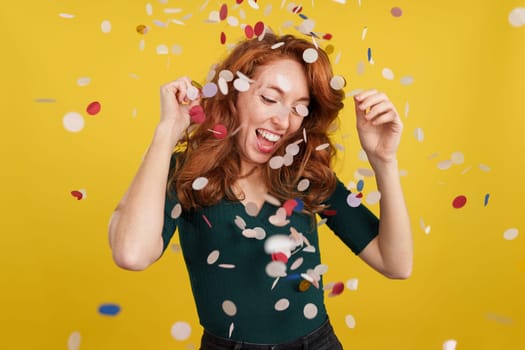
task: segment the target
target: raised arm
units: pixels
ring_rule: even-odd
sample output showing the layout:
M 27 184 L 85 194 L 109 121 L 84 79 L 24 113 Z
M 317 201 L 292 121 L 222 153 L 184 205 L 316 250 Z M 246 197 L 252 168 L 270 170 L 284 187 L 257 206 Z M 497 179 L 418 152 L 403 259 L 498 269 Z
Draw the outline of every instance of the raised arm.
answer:
M 191 87 L 191 81 L 185 77 L 164 85 L 160 88 L 161 110 L 161 116 L 160 121 L 155 130 L 154 136 L 143 160 L 127 191 L 121 199 L 111 217 L 109 225 L 109 242 L 115 263 L 120 267 L 131 270 L 144 270 L 161 256 L 163 247 L 162 234 L 165 198 L 170 159 L 175 146 L 190 123 L 189 108 L 199 103 L 198 99 L 190 101 L 187 96 L 188 91 Z
M 369 265 L 387 277 L 404 279 L 411 275 L 413 259 L 413 247 L 410 221 L 400 182 L 396 154 L 403 126 L 395 107 L 385 94 L 374 90 L 368 90 L 354 96 L 358 132 L 361 144 L 368 157 L 375 174 L 378 189 L 381 195 L 380 204 L 380 214 L 379 235 L 358 255 Z

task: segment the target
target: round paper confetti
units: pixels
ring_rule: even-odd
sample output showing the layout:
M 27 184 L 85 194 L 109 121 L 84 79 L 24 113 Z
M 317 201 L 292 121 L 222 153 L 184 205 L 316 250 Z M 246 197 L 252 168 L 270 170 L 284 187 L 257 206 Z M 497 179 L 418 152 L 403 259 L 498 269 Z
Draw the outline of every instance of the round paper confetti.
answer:
M 226 314 L 229 316 L 235 316 L 237 312 L 237 308 L 235 304 L 231 301 L 229 300 L 225 300 L 222 304 L 222 308 L 225 314 Z
M 354 279 L 349 279 L 346 283 L 346 288 L 350 290 L 357 290 L 358 288 L 358 279 L 356 278 L 352 278 Z
M 207 258 L 207 262 L 209 265 L 213 265 L 218 259 L 220 255 L 220 252 L 217 250 L 211 251 Z
M 221 44 L 225 44 L 226 42 L 226 34 L 223 32 L 221 32 L 220 35 L 220 42 Z
M 210 83 L 205 84 L 202 90 L 202 93 L 204 97 L 209 98 L 214 96 L 217 94 L 218 88 L 216 84 L 212 82 L 208 82 Z
M 95 101 L 93 102 L 92 102 L 87 106 L 86 111 L 89 115 L 95 115 L 99 113 L 101 109 L 101 105 L 100 102 L 96 101 Z
M 66 130 L 70 132 L 77 132 L 81 131 L 84 127 L 84 119 L 82 115 L 76 112 L 68 112 L 63 118 L 63 125 Z
M 143 24 L 139 25 L 136 28 L 137 33 L 142 34 L 143 34 L 143 35 L 148 33 L 149 29 L 146 25 L 141 25 Z
M 306 304 L 303 310 L 304 316 L 308 319 L 312 319 L 316 317 L 318 312 L 317 306 L 315 304 L 309 303 L 307 304 Z
M 457 209 L 464 207 L 467 201 L 467 199 L 465 196 L 461 195 L 460 195 L 453 199 L 452 206 Z
M 101 29 L 103 33 L 107 33 L 111 32 L 111 22 L 107 20 L 104 20 L 101 24 Z
M 225 126 L 221 124 L 217 124 L 213 127 L 212 131 L 213 130 L 215 138 L 219 139 L 223 139 L 227 137 L 228 134 L 226 126 Z
M 298 145 L 297 143 L 293 143 L 286 146 L 285 152 L 288 154 L 292 154 L 290 155 L 294 156 L 298 154 L 300 150 Z
M 259 209 L 256 203 L 252 202 L 247 202 L 245 205 L 245 210 L 248 215 L 253 216 L 257 216 L 259 211 Z
M 169 50 L 167 46 L 163 44 L 159 45 L 158 45 L 156 49 L 157 54 L 162 55 L 168 54 L 169 52 Z
M 303 117 L 304 117 L 308 116 L 309 112 L 308 107 L 302 104 L 299 104 L 294 107 L 295 108 L 295 112 L 299 115 Z
M 414 132 L 414 136 L 415 136 L 418 142 L 423 142 L 424 138 L 424 133 L 422 129 L 423 128 L 416 128 Z
M 400 81 L 401 84 L 406 86 L 409 85 L 413 84 L 414 80 L 415 79 L 411 76 L 405 76 L 401 78 Z
M 254 26 L 254 34 L 259 37 L 260 36 L 264 33 L 265 27 L 264 23 L 262 21 L 258 21 Z
M 180 203 L 177 203 L 173 208 L 171 212 L 171 218 L 175 219 L 179 218 L 182 212 L 182 207 Z
M 253 38 L 254 34 L 254 31 L 252 26 L 250 25 L 246 25 L 244 29 L 245 36 L 249 39 Z
M 391 9 L 391 13 L 393 17 L 401 17 L 402 13 L 402 9 L 398 7 L 394 7 Z
M 204 188 L 208 183 L 208 179 L 204 177 L 199 177 L 195 179 L 192 184 L 192 188 L 195 190 L 200 190 Z
M 304 260 L 301 256 L 294 261 L 290 267 L 290 271 L 291 269 L 292 271 L 298 269 L 302 264 Z
M 516 228 L 510 228 L 505 231 L 503 235 L 504 239 L 509 240 L 513 240 L 517 238 L 519 233 L 518 229 Z
M 525 25 L 525 7 L 517 7 L 519 8 L 514 8 L 509 14 L 508 19 L 511 26 L 516 27 L 520 27 L 524 25 Z
M 344 77 L 340 76 L 333 76 L 330 82 L 330 86 L 335 90 L 339 90 L 343 89 L 346 85 L 346 81 L 345 81 Z
M 91 81 L 91 78 L 89 77 L 82 77 L 77 80 L 77 84 L 80 86 L 84 86 L 88 85 Z
M 382 75 L 385 79 L 389 80 L 393 80 L 394 78 L 394 74 L 391 69 L 387 68 L 384 68 L 382 71 Z
M 171 329 L 171 334 L 175 340 L 182 341 L 186 340 L 190 337 L 191 333 L 191 326 L 186 322 L 177 322 L 175 323 L 174 323 Z
M 104 304 L 100 305 L 98 310 L 100 314 L 110 316 L 116 316 L 120 311 L 121 310 L 119 305 L 113 304 Z
M 301 192 L 305 191 L 309 188 L 310 184 L 310 183 L 309 179 L 305 179 L 307 178 L 300 180 L 297 186 L 297 190 Z
M 250 87 L 250 85 L 248 81 L 244 79 L 238 78 L 234 80 L 233 85 L 236 90 L 242 92 L 248 91 Z
M 331 291 L 330 296 L 336 296 L 342 294 L 344 290 L 345 285 L 341 282 L 336 282 L 333 286 Z
M 354 327 L 355 329 L 356 323 L 355 318 L 351 315 L 347 315 L 345 318 L 345 322 L 348 327 L 353 329 Z
M 68 343 L 67 341 L 68 346 L 68 350 L 78 350 L 80 346 L 81 342 L 81 334 L 77 331 L 73 331 L 68 338 Z
M 275 156 L 270 159 L 269 164 L 270 168 L 276 170 L 276 169 L 280 169 L 284 164 L 284 160 L 282 156 Z
M 441 161 L 437 164 L 438 169 L 442 170 L 446 170 L 450 168 L 453 164 L 452 160 L 447 160 L 449 159 Z
M 234 221 L 237 226 L 238 227 L 242 230 L 244 230 L 246 227 L 246 223 L 242 217 L 238 216 L 236 216 Z
M 276 311 L 283 311 L 287 309 L 289 307 L 290 303 L 288 299 L 284 298 L 282 298 L 275 303 L 274 307 Z
M 452 163 L 458 165 L 456 164 L 460 164 L 464 163 L 464 157 L 463 153 L 459 152 L 454 152 L 453 154 L 452 152 L 451 159 Z
M 272 262 L 268 263 L 265 270 L 267 275 L 271 277 L 286 277 L 286 264 L 280 261 L 270 261 Z
M 316 49 L 312 48 L 307 48 L 303 53 L 303 60 L 307 63 L 311 63 L 315 62 L 318 58 L 318 53 Z
M 369 193 L 368 193 L 365 199 L 366 203 L 370 205 L 373 205 L 379 202 L 381 197 L 381 195 L 379 191 L 373 191 Z
M 357 194 L 355 193 L 350 193 L 347 197 L 347 203 L 349 206 L 354 208 L 360 206 L 361 204 L 361 198 L 357 197 Z
M 457 345 L 457 341 L 452 339 L 450 340 L 448 340 L 443 343 L 443 350 L 455 350 Z
M 221 21 L 226 19 L 228 14 L 228 9 L 227 4 L 222 4 L 222 5 L 219 12 L 219 18 Z

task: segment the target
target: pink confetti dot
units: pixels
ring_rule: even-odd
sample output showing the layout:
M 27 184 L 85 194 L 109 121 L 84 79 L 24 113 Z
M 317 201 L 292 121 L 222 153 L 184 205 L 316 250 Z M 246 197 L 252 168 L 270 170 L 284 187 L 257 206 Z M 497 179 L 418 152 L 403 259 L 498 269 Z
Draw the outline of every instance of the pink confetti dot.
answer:
M 256 36 L 261 36 L 263 34 L 265 26 L 263 22 L 262 21 L 259 21 L 254 25 L 253 29 Z
M 225 126 L 221 124 L 217 124 L 213 127 L 214 135 L 217 139 L 224 139 L 228 134 L 226 126 Z
M 254 30 L 252 26 L 250 25 L 246 25 L 244 29 L 245 34 L 248 39 L 251 39 L 254 35 Z
M 87 107 L 86 110 L 89 115 L 95 115 L 99 113 L 101 109 L 101 104 L 97 101 L 93 101 L 95 102 L 91 102 Z
M 223 4 L 220 9 L 219 16 L 219 17 L 221 21 L 226 19 L 227 18 L 228 10 L 227 4 Z
M 452 203 L 452 206 L 457 209 L 461 208 L 466 205 L 467 199 L 465 196 L 461 195 L 460 195 L 456 197 L 455 197 Z
M 203 110 L 202 106 L 198 105 L 194 105 L 196 106 L 191 107 L 189 112 L 191 120 L 195 123 L 200 124 L 201 124 L 205 121 L 206 117 Z
M 402 9 L 398 7 L 393 7 L 391 10 L 391 12 L 392 16 L 397 17 L 401 17 L 402 13 Z

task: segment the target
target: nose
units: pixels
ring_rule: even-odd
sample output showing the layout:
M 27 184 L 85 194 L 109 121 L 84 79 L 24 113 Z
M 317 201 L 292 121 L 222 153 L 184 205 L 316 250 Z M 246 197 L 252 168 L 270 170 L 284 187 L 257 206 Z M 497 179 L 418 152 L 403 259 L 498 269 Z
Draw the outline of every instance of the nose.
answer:
M 275 108 L 275 109 L 272 114 L 272 123 L 275 125 L 279 126 L 279 128 L 284 130 L 288 128 L 290 121 L 290 116 L 291 110 L 289 107 L 280 105 L 279 108 Z

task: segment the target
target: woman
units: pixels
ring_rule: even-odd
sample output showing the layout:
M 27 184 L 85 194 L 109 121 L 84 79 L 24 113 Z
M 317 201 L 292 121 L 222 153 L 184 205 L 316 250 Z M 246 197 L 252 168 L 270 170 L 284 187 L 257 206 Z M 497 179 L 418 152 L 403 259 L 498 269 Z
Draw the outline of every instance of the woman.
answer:
M 411 229 L 399 179 L 396 154 L 403 126 L 395 108 L 385 94 L 374 90 L 364 91 L 354 96 L 358 132 L 361 144 L 374 171 L 380 194 L 380 221 L 364 205 L 352 204 L 351 195 L 330 167 L 335 150 L 328 136 L 330 127 L 343 107 L 343 92 L 329 86 L 333 76 L 328 56 L 306 40 L 289 35 L 281 36 L 267 33 L 262 37 L 241 42 L 216 69 L 217 75 L 197 94 L 190 78 L 183 77 L 161 87 L 161 119 L 155 131 L 152 142 L 132 183 L 113 214 L 109 229 L 110 244 L 116 264 L 124 269 L 143 270 L 160 257 L 177 229 L 200 320 L 204 330 L 201 349 L 342 349 L 331 327 L 324 304 L 321 275 L 324 271 L 318 247 L 316 216 L 320 216 L 351 250 L 370 266 L 389 278 L 406 278 L 411 274 L 412 258 Z M 213 86 L 221 89 L 214 95 Z

